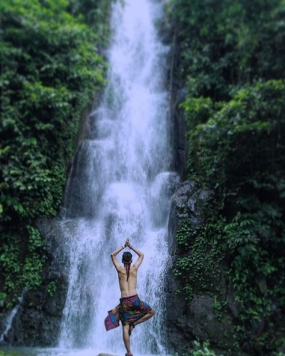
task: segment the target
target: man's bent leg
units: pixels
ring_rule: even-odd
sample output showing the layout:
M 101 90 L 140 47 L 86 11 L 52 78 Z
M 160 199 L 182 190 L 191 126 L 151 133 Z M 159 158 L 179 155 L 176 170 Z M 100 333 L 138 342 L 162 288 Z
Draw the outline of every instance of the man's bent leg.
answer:
M 129 327 L 128 323 L 127 325 L 123 325 L 123 338 L 124 342 L 127 352 L 128 355 L 131 355 L 130 344 Z
M 148 313 L 144 316 L 138 320 L 133 323 L 134 325 L 135 326 L 146 321 L 151 318 L 154 314 L 155 313 L 153 309 L 150 309 Z

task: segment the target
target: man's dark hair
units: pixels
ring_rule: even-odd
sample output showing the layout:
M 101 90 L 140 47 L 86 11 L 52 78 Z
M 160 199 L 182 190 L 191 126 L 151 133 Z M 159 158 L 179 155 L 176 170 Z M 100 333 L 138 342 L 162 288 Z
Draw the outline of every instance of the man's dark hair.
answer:
M 124 252 L 122 258 L 122 263 L 126 264 L 130 264 L 132 260 L 132 254 L 129 252 Z
M 132 261 L 132 254 L 129 252 L 124 252 L 122 258 L 122 264 L 123 262 L 126 266 L 127 280 L 128 282 L 130 270 L 130 265 Z

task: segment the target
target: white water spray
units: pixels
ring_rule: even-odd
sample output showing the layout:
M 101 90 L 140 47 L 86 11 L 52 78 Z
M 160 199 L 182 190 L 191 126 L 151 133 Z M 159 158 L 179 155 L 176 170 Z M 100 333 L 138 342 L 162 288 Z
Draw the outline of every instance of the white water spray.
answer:
M 163 329 L 164 287 L 163 279 L 167 258 L 167 224 L 170 198 L 179 180 L 176 174 L 167 172 L 170 158 L 167 142 L 167 93 L 164 86 L 166 47 L 161 44 L 158 38 L 154 23 L 161 15 L 161 3 L 150 0 L 127 0 L 113 5 L 111 23 L 113 31 L 113 39 L 108 55 L 110 67 L 107 86 L 101 105 L 90 115 L 90 136 L 81 143 L 68 183 L 64 207 L 66 211 L 66 217 L 62 224 L 65 236 L 69 240 L 70 256 L 70 276 L 68 293 L 63 318 L 60 346 L 71 348 L 85 347 L 93 348 L 101 352 L 124 352 L 121 328 L 105 332 L 104 322 L 107 312 L 119 303 L 120 293 L 117 274 L 110 257 L 110 253 L 120 247 L 129 236 L 132 245 L 144 252 L 145 257 L 138 273 L 138 293 L 141 299 L 149 303 L 156 312 L 154 317 L 134 330 L 131 340 L 133 352 L 137 354 L 164 353 Z

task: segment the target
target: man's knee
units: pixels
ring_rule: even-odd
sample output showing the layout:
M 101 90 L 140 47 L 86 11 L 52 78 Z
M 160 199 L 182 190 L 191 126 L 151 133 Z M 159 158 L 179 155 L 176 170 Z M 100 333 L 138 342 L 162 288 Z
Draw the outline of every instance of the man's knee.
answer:
M 156 312 L 152 309 L 151 308 L 148 314 L 150 314 L 152 317 L 155 313 Z

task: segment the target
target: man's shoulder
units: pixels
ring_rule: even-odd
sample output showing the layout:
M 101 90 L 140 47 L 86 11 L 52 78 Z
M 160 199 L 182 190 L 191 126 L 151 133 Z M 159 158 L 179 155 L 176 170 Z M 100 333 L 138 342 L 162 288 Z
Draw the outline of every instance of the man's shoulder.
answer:
M 120 265 L 117 269 L 118 273 L 124 273 L 125 272 L 125 268 L 121 266 Z

